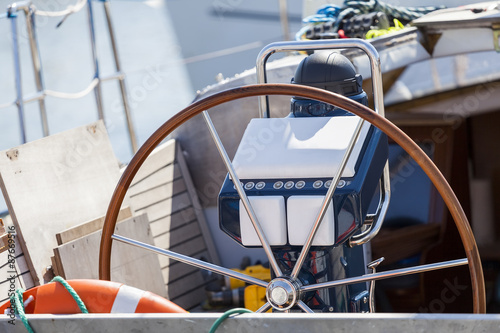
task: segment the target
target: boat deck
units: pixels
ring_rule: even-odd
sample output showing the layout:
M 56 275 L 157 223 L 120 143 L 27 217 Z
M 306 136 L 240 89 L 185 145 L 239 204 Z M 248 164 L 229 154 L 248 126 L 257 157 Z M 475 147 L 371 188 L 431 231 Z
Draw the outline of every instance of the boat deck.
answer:
M 260 332 L 264 331 L 281 332 L 325 332 L 329 331 L 344 332 L 369 332 L 373 333 L 382 332 L 386 333 L 395 332 L 453 332 L 457 333 L 468 332 L 494 332 L 500 329 L 500 315 L 494 314 L 481 315 L 465 314 L 396 314 L 392 313 L 362 314 L 290 314 L 282 313 L 280 314 L 245 314 L 225 320 L 218 328 L 217 332 Z M 208 332 L 214 321 L 222 315 L 218 313 L 209 314 L 83 314 L 65 315 L 28 315 L 29 321 L 36 332 L 118 332 L 122 333 L 131 332 L 166 332 L 172 328 L 177 332 Z M 15 325 L 9 324 L 9 317 L 2 317 L 0 321 L 0 331 L 5 332 L 18 333 L 27 332 L 19 318 L 15 320 Z

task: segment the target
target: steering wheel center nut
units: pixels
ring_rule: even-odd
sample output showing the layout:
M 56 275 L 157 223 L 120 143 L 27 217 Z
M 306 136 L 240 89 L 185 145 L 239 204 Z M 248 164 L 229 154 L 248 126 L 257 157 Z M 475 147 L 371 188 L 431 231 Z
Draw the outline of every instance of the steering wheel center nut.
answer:
M 280 277 L 281 278 L 276 278 L 270 282 L 267 288 L 266 295 L 268 301 L 272 306 L 275 310 L 283 311 L 287 310 L 291 308 L 296 304 L 299 299 L 300 291 L 300 287 L 297 282 Z

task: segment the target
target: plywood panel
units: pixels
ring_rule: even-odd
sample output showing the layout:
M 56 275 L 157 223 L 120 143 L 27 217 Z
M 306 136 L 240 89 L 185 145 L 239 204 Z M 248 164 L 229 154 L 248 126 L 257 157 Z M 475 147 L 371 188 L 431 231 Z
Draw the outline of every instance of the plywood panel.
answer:
M 159 247 L 169 249 L 181 244 L 194 237 L 201 235 L 201 232 L 196 221 L 185 225 L 179 228 L 172 230 L 169 232 L 158 235 L 154 237 L 155 244 Z
M 156 149 L 148 158 L 137 173 L 132 181 L 131 186 L 133 186 L 137 183 L 148 177 L 155 172 L 172 163 L 175 159 L 175 155 L 176 143 L 174 140 L 170 140 Z
M 96 231 L 101 230 L 104 224 L 105 216 L 102 217 L 76 226 L 56 234 L 56 238 L 59 246 L 66 243 L 87 235 Z M 132 217 L 132 212 L 129 206 L 120 210 L 117 220 L 118 222 L 128 218 Z
M 170 265 L 162 269 L 162 273 L 165 283 L 169 283 L 178 279 L 195 271 L 200 270 L 193 266 L 179 262 L 175 262 Z M 191 256 L 198 259 L 206 260 L 208 257 L 208 253 L 205 251 L 201 253 Z
M 180 147 L 173 141 L 161 146 L 146 160 L 142 169 L 147 170 L 142 172 L 137 176 L 128 192 L 130 196 L 132 206 L 137 213 L 147 212 L 150 220 L 150 224 L 155 245 L 176 252 L 218 263 L 218 257 L 205 221 L 202 210 Z M 204 289 L 206 283 L 203 279 L 200 269 L 170 259 L 164 256 L 159 256 L 161 271 L 170 299 L 178 299 L 180 305 L 188 309 L 199 305 L 206 297 Z
M 197 307 L 203 303 L 206 299 L 206 293 L 204 290 L 203 286 L 201 286 L 184 294 L 174 299 L 172 299 L 172 301 L 183 308 L 187 310 Z
M 141 289 L 148 290 L 166 297 L 166 293 L 157 255 L 151 252 L 122 243 L 114 241 L 111 259 L 111 280 L 121 282 Z M 63 269 L 67 279 L 82 278 L 98 279 L 98 260 L 101 231 L 99 231 L 64 244 L 56 248 L 55 251 L 60 258 Z M 146 214 L 124 220 L 123 222 L 118 222 L 114 233 L 127 237 L 132 238 L 152 245 L 153 241 L 148 226 L 149 222 Z
M 191 200 L 188 193 L 184 192 L 172 198 L 167 199 L 153 204 L 138 210 L 136 210 L 136 213 L 140 213 L 147 212 L 148 216 L 151 221 L 155 221 L 159 219 L 167 216 L 191 206 Z M 132 200 L 132 205 L 136 206 L 135 205 Z
M 156 171 L 152 174 L 131 186 L 128 191 L 130 196 L 146 191 L 161 184 L 171 182 L 182 177 L 180 168 L 177 163 L 171 163 Z M 148 160 L 144 163 L 147 164 Z
M 22 249 L 16 236 L 12 221 L 8 215 L 4 220 L 6 230 L 13 232 L 14 248 L 14 253 L 7 251 L 0 253 L 0 303 L 7 299 L 7 297 L 11 289 L 10 283 L 15 282 L 15 288 L 20 288 L 27 289 L 33 287 L 34 283 L 29 273 L 29 269 L 24 256 Z M 14 265 L 12 266 L 8 260 L 14 260 Z
M 190 175 L 189 170 L 185 161 L 184 156 L 182 150 L 178 144 L 178 148 L 176 152 L 176 159 L 181 169 L 184 180 L 189 194 L 191 198 L 192 203 L 198 222 L 199 226 L 204 237 L 205 243 L 210 256 L 210 261 L 216 264 L 220 264 L 220 262 L 217 251 L 206 220 L 200 202 L 199 203 L 197 192 Z
M 169 250 L 190 256 L 194 255 L 198 253 L 206 250 L 205 244 L 204 244 L 202 236 L 198 236 L 183 243 L 173 247 L 169 249 Z M 177 261 L 162 255 L 159 256 L 160 267 L 164 268 L 168 266 Z
M 205 283 L 200 270 L 197 270 L 188 275 L 184 276 L 180 279 L 172 282 L 169 282 L 167 286 L 166 285 L 168 298 L 172 300 L 190 291 L 201 287 L 203 288 Z
M 184 182 L 182 178 L 177 179 L 172 182 L 161 184 L 150 189 L 148 191 L 142 192 L 132 196 L 134 204 L 134 209 L 139 210 L 161 201 L 169 199 L 176 195 L 181 193 L 186 192 L 186 187 Z
M 154 236 L 168 232 L 172 229 L 175 229 L 185 224 L 196 220 L 196 216 L 192 207 L 182 210 L 150 223 L 151 230 L 153 235 Z
M 51 264 L 52 249 L 57 246 L 55 234 L 69 228 L 104 215 L 116 184 L 120 176 L 118 162 L 114 154 L 102 120 L 93 124 L 77 128 L 32 142 L 0 153 L 0 185 L 20 239 L 24 240 L 23 251 L 27 256 L 32 276 L 36 284 L 43 280 L 42 272 L 45 267 Z

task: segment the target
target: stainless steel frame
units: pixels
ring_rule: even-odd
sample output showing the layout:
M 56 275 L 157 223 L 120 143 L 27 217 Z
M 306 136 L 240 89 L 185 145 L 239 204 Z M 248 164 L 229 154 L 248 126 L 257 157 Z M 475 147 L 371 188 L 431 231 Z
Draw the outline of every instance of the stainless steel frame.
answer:
M 102 0 L 106 17 L 108 30 L 112 48 L 116 72 L 108 77 L 100 77 L 98 55 L 96 45 L 95 31 L 91 0 L 84 0 L 66 10 L 55 12 L 38 11 L 30 1 L 23 1 L 11 4 L 8 8 L 6 15 L 0 16 L 11 19 L 16 88 L 16 99 L 14 103 L 2 104 L 0 108 L 16 105 L 18 109 L 18 115 L 20 123 L 21 143 L 27 142 L 24 109 L 24 104 L 38 100 L 43 133 L 45 137 L 50 134 L 44 97 L 49 96 L 60 98 L 81 98 L 94 89 L 99 119 L 105 120 L 104 112 L 102 103 L 101 82 L 107 80 L 115 79 L 119 80 L 120 90 L 130 141 L 131 148 L 134 154 L 138 148 L 134 127 L 132 121 L 130 108 L 127 97 L 127 89 L 124 81 L 125 77 L 121 70 L 115 36 L 112 24 L 108 0 Z M 44 85 L 42 64 L 37 40 L 35 19 L 36 15 L 41 15 L 54 17 L 63 16 L 63 21 L 69 15 L 80 10 L 85 6 L 85 1 L 88 8 L 88 18 L 92 55 L 95 73 L 95 77 L 87 89 L 75 94 L 64 93 L 47 90 Z M 19 12 L 25 12 L 32 64 L 34 72 L 37 92 L 32 96 L 24 97 L 21 82 L 21 68 L 19 54 L 17 23 L 16 19 Z
M 373 45 L 361 39 L 340 39 L 338 40 L 300 41 L 280 42 L 272 43 L 262 49 L 257 58 L 256 64 L 257 80 L 258 83 L 267 83 L 266 68 L 267 61 L 271 55 L 277 52 L 337 49 L 356 48 L 360 49 L 366 53 L 370 61 L 373 94 L 375 111 L 384 117 L 385 114 L 383 100 L 383 92 L 382 77 L 379 54 Z M 369 218 L 374 220 L 370 225 L 369 229 L 358 235 L 352 237 L 350 240 L 350 246 L 360 245 L 366 243 L 376 236 L 380 230 L 388 208 L 390 200 L 390 181 L 388 164 L 385 165 L 381 179 L 381 198 L 376 213 Z M 268 96 L 259 96 L 259 107 L 260 117 L 270 118 L 269 103 Z

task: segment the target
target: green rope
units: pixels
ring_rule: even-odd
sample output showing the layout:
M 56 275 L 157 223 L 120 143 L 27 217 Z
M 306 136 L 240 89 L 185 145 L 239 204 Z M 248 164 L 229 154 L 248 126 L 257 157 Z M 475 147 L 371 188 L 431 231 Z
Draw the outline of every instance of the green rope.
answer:
M 252 311 L 244 308 L 235 308 L 225 312 L 222 316 L 217 319 L 212 326 L 209 331 L 209 333 L 215 333 L 216 329 L 220 326 L 220 324 L 230 316 L 234 314 L 250 313 L 254 313 Z
M 18 315 L 29 333 L 35 333 L 28 321 L 25 311 L 24 307 L 23 296 L 25 290 L 19 287 L 15 292 L 10 298 L 11 305 L 14 309 L 14 313 Z M 63 285 L 76 302 L 82 313 L 89 313 L 85 305 L 74 289 L 60 276 L 55 276 L 51 282 L 58 282 Z
M 19 315 L 20 318 L 29 333 L 35 333 L 29 323 L 24 310 L 23 295 L 25 291 L 24 289 L 20 288 L 15 291 L 15 292 L 10 298 L 11 306 L 14 308 L 15 314 Z
M 50 281 L 53 282 L 58 282 L 63 285 L 76 302 L 81 312 L 86 314 L 89 312 L 88 311 L 84 303 L 76 292 L 62 277 L 58 276 L 56 276 Z

